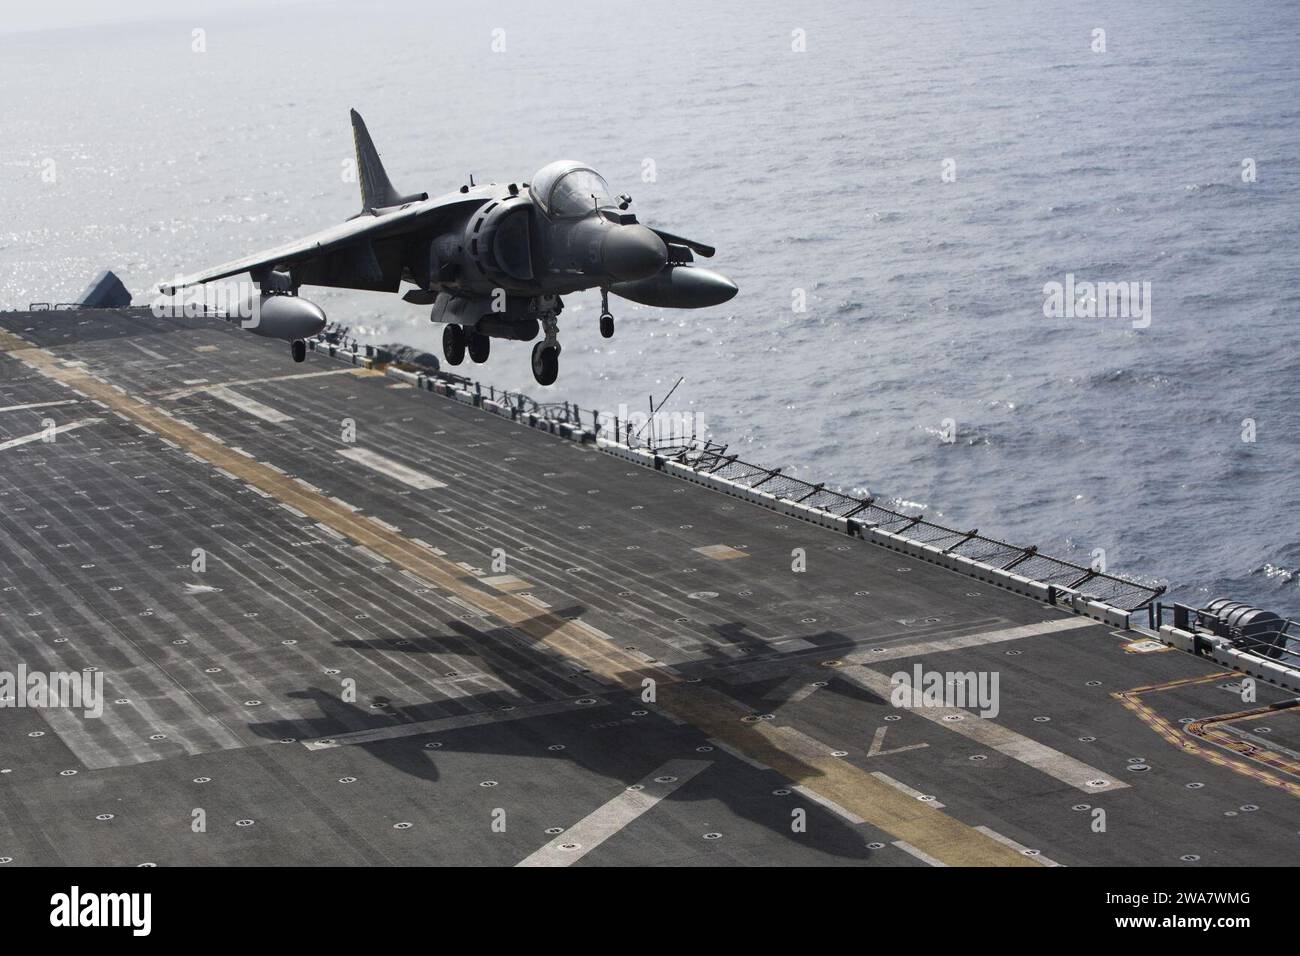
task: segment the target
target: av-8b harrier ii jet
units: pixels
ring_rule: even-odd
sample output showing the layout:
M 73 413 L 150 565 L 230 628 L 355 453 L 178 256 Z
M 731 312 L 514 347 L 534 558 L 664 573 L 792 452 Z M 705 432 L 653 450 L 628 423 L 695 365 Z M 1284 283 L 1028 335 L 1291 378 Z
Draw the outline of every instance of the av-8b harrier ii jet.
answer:
M 564 295 L 597 287 L 601 293 L 600 332 L 612 337 L 615 324 L 607 302 L 610 293 L 647 305 L 674 308 L 700 308 L 718 305 L 734 297 L 738 288 L 723 275 L 692 265 L 693 255 L 714 256 L 711 246 L 643 225 L 628 210 L 631 196 L 613 196 L 606 181 L 590 167 L 575 161 L 557 161 L 542 168 L 529 183 L 463 185 L 458 191 L 430 199 L 427 193 L 402 195 L 392 186 L 360 114 L 351 112 L 363 210 L 340 225 L 276 248 L 160 285 L 164 293 L 248 272 L 260 288 L 261 309 L 255 333 L 290 341 L 295 362 L 306 358 L 305 339 L 325 326 L 325 315 L 316 305 L 297 296 L 300 286 L 313 285 L 396 292 L 403 281 L 416 285 L 402 297 L 408 302 L 432 306 L 431 320 L 445 324 L 443 346 L 448 363 L 461 364 L 466 351 L 475 363 L 487 360 L 492 338 L 532 341 L 543 334 L 532 350 L 532 370 L 538 383 L 550 386 L 558 375 L 558 322 Z

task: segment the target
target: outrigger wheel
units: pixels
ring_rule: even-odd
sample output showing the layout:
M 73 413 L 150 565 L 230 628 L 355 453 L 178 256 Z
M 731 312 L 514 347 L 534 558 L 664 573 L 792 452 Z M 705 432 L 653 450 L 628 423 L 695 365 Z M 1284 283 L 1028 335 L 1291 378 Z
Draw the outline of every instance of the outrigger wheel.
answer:
M 614 318 L 609 309 L 608 298 L 608 289 L 601 288 L 601 306 L 602 310 L 600 315 L 599 322 L 600 334 L 605 338 L 611 338 L 614 333 Z
M 291 353 L 294 362 L 300 363 L 305 361 L 307 349 L 307 345 L 305 340 L 295 340 L 291 342 Z
M 449 365 L 458 365 L 462 363 L 466 350 L 466 338 L 463 328 L 456 324 L 449 324 L 444 327 L 443 340 L 443 349 L 445 357 Z
M 489 358 L 491 338 L 485 334 L 473 330 L 468 333 L 468 352 L 471 359 L 474 363 L 483 363 Z
M 558 360 L 560 349 L 558 345 L 549 345 L 543 341 L 535 344 L 533 348 L 531 360 L 532 369 L 535 379 L 540 385 L 548 386 L 554 383 L 558 376 Z

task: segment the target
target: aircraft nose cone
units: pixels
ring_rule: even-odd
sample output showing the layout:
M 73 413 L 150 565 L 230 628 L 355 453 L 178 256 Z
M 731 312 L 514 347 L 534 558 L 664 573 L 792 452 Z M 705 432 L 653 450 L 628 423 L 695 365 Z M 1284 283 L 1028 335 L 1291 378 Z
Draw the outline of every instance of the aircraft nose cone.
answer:
M 662 239 L 651 230 L 638 224 L 614 226 L 604 241 L 603 259 L 606 272 L 618 280 L 632 280 L 650 277 L 658 273 L 667 262 L 667 249 Z

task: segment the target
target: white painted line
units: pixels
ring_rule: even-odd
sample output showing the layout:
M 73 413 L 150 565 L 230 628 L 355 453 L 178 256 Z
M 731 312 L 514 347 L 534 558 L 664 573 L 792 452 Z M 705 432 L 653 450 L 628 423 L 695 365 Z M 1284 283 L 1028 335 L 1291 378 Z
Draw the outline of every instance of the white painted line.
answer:
M 809 675 L 794 675 L 771 689 L 764 695 L 764 699 L 771 700 L 777 700 L 783 703 L 794 703 L 805 699 L 819 689 Z
M 332 528 L 322 523 L 316 523 L 314 527 L 331 537 L 337 540 L 346 540 L 344 535 Z
M 368 520 L 374 524 L 384 529 L 394 533 L 400 533 L 402 529 L 375 516 L 368 516 Z
M 888 755 L 919 749 L 928 748 L 928 743 L 923 742 L 885 750 L 883 744 L 887 729 L 887 725 L 881 725 L 874 733 L 873 740 L 867 753 L 868 757 Z
M 337 454 L 416 489 L 428 490 L 446 487 L 446 484 L 399 462 L 363 448 L 337 449 Z
M 264 421 L 277 424 L 293 421 L 292 417 L 253 399 L 235 392 L 224 386 L 219 386 L 208 389 L 208 393 L 214 397 L 229 404 L 237 409 Z
M 308 517 L 304 512 L 284 502 L 278 502 L 279 507 L 299 518 L 304 519 Z
M 913 798 L 925 806 L 942 809 L 945 805 L 935 799 L 925 800 L 921 799 L 925 794 L 882 772 L 874 771 L 870 774 L 877 779 Z
M 865 824 L 865 820 L 833 801 L 802 785 L 793 785 L 791 789 L 807 798 L 831 811 L 854 825 Z
M 788 754 L 815 759 L 819 759 L 834 756 L 839 749 L 831 746 L 791 726 L 780 726 L 783 743 L 782 749 Z
M 20 404 L 0 407 L 0 412 L 34 409 L 77 404 L 79 400 L 73 399 L 65 400 L 36 403 Z M 101 403 L 95 402 L 103 407 L 107 407 Z
M 758 770 L 767 771 L 773 768 L 756 760 L 719 739 L 713 738 L 709 738 L 709 744 L 746 764 Z
M 68 432 L 102 422 L 102 418 L 88 418 L 53 428 L 43 430 L 24 436 L 0 442 L 0 451 L 1 451 L 35 442 L 46 440 L 52 436 Z
M 354 551 L 358 554 L 365 557 L 375 563 L 382 564 L 387 564 L 391 563 L 387 558 L 380 555 L 363 546 L 355 546 Z
M 911 713 L 1000 752 L 1086 793 L 1098 793 L 1127 788 L 1127 784 L 1113 779 L 1107 774 L 1059 751 L 967 710 L 966 709 L 916 705 L 906 709 Z M 835 676 L 871 692 L 888 702 L 894 689 L 889 675 L 864 667 L 838 668 Z M 921 689 L 913 689 L 919 695 Z
M 302 742 L 306 749 L 314 751 L 433 733 L 507 722 L 565 712 L 609 706 L 608 701 L 593 697 L 595 704 L 577 704 L 573 700 L 547 701 L 532 705 L 521 705 L 510 711 L 494 710 L 363 730 Z
M 127 344 L 137 349 L 141 352 L 150 357 L 160 361 L 169 361 L 170 357 L 153 350 L 149 349 L 134 342 L 128 341 Z
M 856 651 L 842 658 L 847 664 L 867 664 L 903 658 L 919 657 L 927 655 L 1003 642 L 1079 628 L 1094 626 L 1097 622 L 1087 618 L 1071 616 L 1067 618 L 1055 619 L 1032 624 L 924 642 L 890 646 L 877 653 L 869 650 Z
M 1060 864 L 1038 853 L 1032 855 L 1027 852 L 1031 849 L 1001 834 L 986 826 L 981 825 L 973 828 L 994 840 L 1016 850 L 1041 865 L 1047 867 L 1060 867 Z
M 658 768 L 637 784 L 625 790 L 516 865 L 527 867 L 561 867 L 570 865 L 628 826 L 689 781 L 712 765 L 711 761 L 691 760 L 672 760 Z
M 894 841 L 892 845 L 918 859 L 933 867 L 947 867 L 947 864 L 944 863 L 906 842 L 901 840 Z
M 817 645 L 812 642 L 802 638 L 784 638 L 770 642 L 771 646 L 780 648 L 783 652 L 792 653 L 815 648 Z
M 417 576 L 408 571 L 403 570 L 401 573 L 416 585 L 417 588 L 432 592 L 438 590 L 435 586 L 429 582 L 425 581 Z
M 487 616 L 482 610 L 465 601 L 453 596 L 446 596 L 448 602 L 457 606 L 472 616 L 481 618 Z
M 174 400 L 205 391 L 217 388 L 268 383 L 298 379 L 347 374 L 356 374 L 357 370 L 352 368 L 330 370 L 234 381 L 212 385 L 206 384 L 206 380 L 192 380 L 184 383 L 190 387 L 162 395 L 165 400 Z M 199 346 L 196 350 L 203 351 L 207 350 L 216 351 L 216 346 Z

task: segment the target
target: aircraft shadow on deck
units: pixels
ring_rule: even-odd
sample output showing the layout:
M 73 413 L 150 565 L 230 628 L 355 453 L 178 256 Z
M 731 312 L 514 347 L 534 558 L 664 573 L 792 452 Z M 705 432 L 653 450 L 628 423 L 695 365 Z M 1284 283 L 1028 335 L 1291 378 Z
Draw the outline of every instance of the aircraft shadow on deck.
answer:
M 646 765 L 629 774 L 626 750 L 571 747 L 552 752 L 527 739 L 527 734 L 499 732 L 500 724 L 494 723 L 349 744 L 394 769 L 429 784 L 439 782 L 438 754 L 452 752 L 574 761 L 585 771 L 630 786 L 655 767 Z M 741 773 L 754 776 L 754 790 L 737 793 L 734 787 L 702 789 L 696 784 L 669 795 L 668 800 L 693 799 L 685 794 L 697 792 L 701 801 L 722 801 L 733 814 L 761 825 L 797 844 L 849 860 L 864 861 L 874 855 L 863 832 L 829 809 L 798 797 L 764 805 L 776 776 L 746 767 Z M 338 692 L 310 687 L 288 694 L 291 699 L 315 701 L 322 716 L 248 725 L 251 732 L 264 739 L 302 738 L 321 739 L 363 729 L 376 729 L 448 717 L 447 699 L 394 706 L 383 696 L 368 699 L 376 707 L 343 701 Z M 454 653 L 482 659 L 483 642 L 506 642 L 522 654 L 529 652 L 522 640 L 540 643 L 515 628 L 503 627 L 481 630 L 459 621 L 439 626 L 452 632 L 402 641 L 343 639 L 334 644 L 364 652 L 419 654 Z M 507 703 L 519 703 L 498 692 L 454 698 L 469 713 L 491 713 Z M 635 692 L 591 687 L 581 692 L 636 709 L 642 706 Z M 707 646 L 689 668 L 744 665 L 715 647 Z M 521 626 L 535 623 L 553 629 L 580 615 L 584 609 L 576 606 L 540 615 Z M 819 655 L 856 646 L 850 638 L 831 632 L 816 634 Z M 807 812 L 807 833 L 794 833 L 789 812 L 797 805 Z M 862 700 L 862 692 L 831 682 L 822 691 Z M 804 654 L 786 655 L 792 668 L 804 667 L 821 659 Z M 734 640 L 745 631 L 742 623 L 719 625 L 719 630 Z M 537 717 L 541 721 L 570 718 L 579 711 L 569 711 Z M 510 676 L 485 667 L 484 671 L 511 688 Z M 763 700 L 765 710 L 776 712 L 784 701 L 768 697 Z M 421 739 L 435 733 L 441 748 L 428 750 Z M 820 773 L 810 765 L 801 776 L 804 783 L 814 781 Z M 754 683 L 755 688 L 775 686 L 785 677 Z M 754 651 L 771 649 L 757 638 L 750 638 Z M 669 736 L 677 731 L 656 723 L 655 730 Z M 581 808 L 581 814 L 597 809 L 594 805 Z M 763 657 L 765 663 L 776 663 L 776 657 Z M 603 708 L 590 714 L 598 720 Z M 699 757 L 692 752 L 680 756 Z

